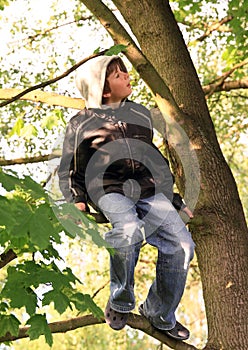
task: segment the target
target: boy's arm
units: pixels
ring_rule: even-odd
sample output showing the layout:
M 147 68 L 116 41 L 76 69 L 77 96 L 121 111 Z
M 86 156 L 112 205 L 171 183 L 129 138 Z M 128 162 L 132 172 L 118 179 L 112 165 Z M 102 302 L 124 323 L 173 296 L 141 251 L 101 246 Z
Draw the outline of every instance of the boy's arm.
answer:
M 84 174 L 83 172 L 79 174 L 78 171 L 74 171 L 74 161 L 75 139 L 76 134 L 72 124 L 73 123 L 69 123 L 67 127 L 63 145 L 62 157 L 60 163 L 58 172 L 59 180 L 59 184 L 61 191 L 65 198 L 67 202 L 82 203 L 75 206 L 82 208 L 80 210 L 84 211 L 83 209 L 87 207 L 86 203 L 87 201 L 86 190 L 84 186 Z
M 179 211 L 180 210 L 184 211 L 188 216 L 189 218 L 193 218 L 194 217 L 192 212 L 187 206 L 184 202 L 181 196 L 177 193 L 173 193 L 172 203 L 175 208 Z M 170 188 L 171 182 L 170 178 L 172 175 L 173 182 L 174 184 L 174 175 L 171 173 L 168 159 L 164 157 L 160 151 L 159 151 L 167 164 L 167 168 L 163 172 L 167 174 L 167 178 L 166 176 L 163 186 L 163 192 L 168 198 L 168 193 L 170 193 Z M 150 110 L 148 113 L 148 115 L 151 121 L 152 126 L 153 124 L 152 116 Z M 167 182 L 166 184 L 166 180 L 168 180 Z
M 187 207 L 179 193 L 173 193 L 173 198 L 172 203 L 174 207 L 178 210 L 182 210 L 183 211 L 187 214 L 189 218 L 193 218 L 193 214 L 189 208 Z
M 58 168 L 59 186 L 61 191 L 65 198 L 67 202 L 73 202 L 73 199 L 69 184 L 70 182 L 70 171 L 74 171 L 72 169 L 72 163 L 74 146 L 75 138 L 73 134 L 71 125 L 69 124 L 66 129 L 66 131 L 64 139 L 62 153 L 62 157 L 60 161 L 59 170 Z

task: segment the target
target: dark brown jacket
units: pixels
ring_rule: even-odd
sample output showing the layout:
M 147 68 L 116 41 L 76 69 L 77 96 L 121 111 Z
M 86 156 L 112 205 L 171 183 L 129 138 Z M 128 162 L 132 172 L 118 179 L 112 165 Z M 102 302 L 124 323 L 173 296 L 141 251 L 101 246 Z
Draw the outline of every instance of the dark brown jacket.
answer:
M 79 202 L 92 203 L 96 206 L 99 199 L 104 193 L 116 192 L 121 193 L 135 200 L 139 198 L 149 197 L 159 192 L 164 193 L 171 201 L 173 197 L 173 178 L 169 168 L 168 162 L 153 143 L 153 128 L 149 110 L 137 103 L 127 101 L 122 103 L 118 109 L 84 109 L 71 119 L 67 127 L 63 147 L 63 151 L 58 174 L 61 191 L 68 202 Z

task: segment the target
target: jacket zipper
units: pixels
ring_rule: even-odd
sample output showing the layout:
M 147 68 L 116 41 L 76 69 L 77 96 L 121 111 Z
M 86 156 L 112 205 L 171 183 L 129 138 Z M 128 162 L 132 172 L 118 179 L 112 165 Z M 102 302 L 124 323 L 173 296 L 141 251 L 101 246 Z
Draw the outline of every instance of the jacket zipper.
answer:
M 127 146 L 130 157 L 131 164 L 133 175 L 135 171 L 134 159 L 133 161 L 133 159 L 131 149 L 129 144 L 126 138 L 125 125 L 122 121 L 118 121 L 118 126 L 122 133 L 124 139 Z

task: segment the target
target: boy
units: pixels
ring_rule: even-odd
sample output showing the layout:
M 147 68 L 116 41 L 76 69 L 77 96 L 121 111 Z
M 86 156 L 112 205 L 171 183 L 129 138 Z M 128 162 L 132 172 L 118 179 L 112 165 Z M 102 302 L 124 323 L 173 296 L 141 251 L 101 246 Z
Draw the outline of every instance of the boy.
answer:
M 158 249 L 158 255 L 155 280 L 151 286 L 145 301 L 139 308 L 140 313 L 162 332 L 175 339 L 184 340 L 189 337 L 189 331 L 175 319 L 175 311 L 183 294 L 189 264 L 194 255 L 194 245 L 191 236 L 173 205 L 173 179 L 166 160 L 152 142 L 153 131 L 150 113 L 144 106 L 127 100 L 132 91 L 127 70 L 122 60 L 117 56 L 99 56 L 88 61 L 77 71 L 76 84 L 86 103 L 86 108 L 70 120 L 66 132 L 59 172 L 60 188 L 67 201 L 73 202 L 80 211 L 88 211 L 88 203 L 100 209 L 112 225 L 111 231 L 107 233 L 105 239 L 115 250 L 114 256 L 110 256 L 110 297 L 105 310 L 105 320 L 114 330 L 120 330 L 126 325 L 128 313 L 135 308 L 134 285 L 134 271 L 143 239 Z M 186 208 L 191 218 L 192 213 Z

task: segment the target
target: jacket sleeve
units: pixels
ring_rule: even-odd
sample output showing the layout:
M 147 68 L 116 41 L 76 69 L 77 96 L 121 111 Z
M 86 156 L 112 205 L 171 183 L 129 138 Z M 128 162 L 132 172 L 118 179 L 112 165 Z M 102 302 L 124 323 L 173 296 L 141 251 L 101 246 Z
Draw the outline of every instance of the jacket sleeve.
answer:
M 65 198 L 67 202 L 87 202 L 87 197 L 86 193 L 84 176 L 84 172 L 81 168 L 80 174 L 75 168 L 76 158 L 76 149 L 77 145 L 75 144 L 76 140 L 76 133 L 74 125 L 70 121 L 67 127 L 63 144 L 62 156 L 58 170 L 59 184 L 60 189 Z
M 175 193 L 174 191 L 173 196 L 173 198 L 172 203 L 175 208 L 175 209 L 180 210 L 184 209 L 186 206 L 186 205 L 183 200 L 179 193 Z

